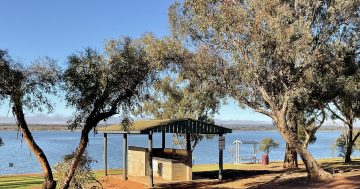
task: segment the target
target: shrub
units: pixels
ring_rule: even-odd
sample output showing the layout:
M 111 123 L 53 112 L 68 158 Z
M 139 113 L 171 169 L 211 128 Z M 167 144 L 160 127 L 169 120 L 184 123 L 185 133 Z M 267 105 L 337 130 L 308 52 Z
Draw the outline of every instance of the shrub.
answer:
M 339 152 L 339 157 L 345 158 L 347 142 L 347 138 L 345 134 L 341 134 L 336 140 L 336 145 L 337 149 Z M 360 150 L 360 142 L 359 137 L 355 142 L 352 148 L 352 152 L 354 150 Z
M 336 140 L 336 145 L 337 149 L 339 152 L 339 157 L 345 158 L 346 151 L 347 141 L 347 136 L 346 138 L 345 134 L 341 134 Z
M 267 154 L 268 156 L 270 152 L 274 149 L 280 148 L 279 147 L 279 143 L 275 142 L 272 138 L 264 138 L 260 143 L 260 150 Z
M 74 176 L 71 181 L 70 184 L 70 188 L 81 189 L 90 187 L 88 185 L 95 182 L 99 183 L 96 179 L 94 174 L 92 173 L 91 168 L 91 164 L 97 162 L 94 160 L 89 156 L 88 156 L 86 150 L 80 160 L 78 167 L 76 169 Z M 70 153 L 72 154 L 68 154 L 64 156 L 62 161 L 57 163 L 54 167 L 56 173 L 55 173 L 58 180 L 58 183 L 63 183 L 67 173 L 70 168 L 72 161 L 76 155 L 75 152 Z M 58 184 L 59 188 L 62 184 Z

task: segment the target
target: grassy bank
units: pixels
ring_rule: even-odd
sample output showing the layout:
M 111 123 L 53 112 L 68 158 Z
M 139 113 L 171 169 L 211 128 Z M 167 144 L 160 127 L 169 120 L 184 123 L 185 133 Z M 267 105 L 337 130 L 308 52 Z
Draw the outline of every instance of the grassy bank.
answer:
M 43 178 L 42 174 L 21 174 L 17 175 L 12 175 L 0 176 L 0 189 L 24 189 L 37 188 L 41 188 L 43 182 Z M 114 169 L 116 170 L 108 170 L 108 175 L 122 174 L 122 170 L 118 170 Z M 100 170 L 96 170 L 98 171 L 94 171 L 96 178 L 101 178 L 104 174 L 104 172 Z

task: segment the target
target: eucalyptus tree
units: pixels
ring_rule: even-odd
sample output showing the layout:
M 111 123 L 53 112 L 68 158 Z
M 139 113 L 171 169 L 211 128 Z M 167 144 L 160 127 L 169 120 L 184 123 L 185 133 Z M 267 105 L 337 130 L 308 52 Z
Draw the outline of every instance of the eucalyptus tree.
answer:
M 21 133 L 23 138 L 32 152 L 38 160 L 42 168 L 45 179 L 43 184 L 43 188 L 55 188 L 56 186 L 52 173 L 51 168 L 45 154 L 35 141 L 29 128 L 25 117 L 24 110 L 32 112 L 37 111 L 52 110 L 52 105 L 48 97 L 51 95 L 56 95 L 57 91 L 56 85 L 57 86 L 59 79 L 59 74 L 60 72 L 56 65 L 55 61 L 49 58 L 43 58 L 31 65 L 26 67 L 12 60 L 6 51 L 0 50 L 0 93 L 10 100 L 12 108 L 12 112 L 17 122 L 18 128 Z
M 69 128 L 73 129 L 78 128 L 82 128 L 80 140 L 74 157 L 64 180 L 62 188 L 68 188 L 71 180 L 85 150 L 89 140 L 88 136 L 90 131 L 96 127 L 98 123 L 107 119 L 121 112 L 125 117 L 136 102 L 136 99 L 146 92 L 146 87 L 149 83 L 153 75 L 153 67 L 147 59 L 146 54 L 141 44 L 128 38 L 124 38 L 120 40 L 111 40 L 106 43 L 104 53 L 100 53 L 92 49 L 88 48 L 82 52 L 75 54 L 69 56 L 67 60 L 68 65 L 64 73 L 63 77 L 65 96 L 68 106 L 75 108 L 74 117 L 69 123 Z
M 278 131 L 288 144 L 299 154 L 307 169 L 309 179 L 314 180 L 328 179 L 332 176 L 320 167 L 310 153 L 301 143 L 295 130 L 288 126 L 288 112 L 292 110 L 297 97 L 311 94 L 313 87 L 321 84 L 314 82 L 320 78 L 331 77 L 339 65 L 343 65 L 344 59 L 341 49 L 348 47 L 348 42 L 338 40 L 343 37 L 352 38 L 358 31 L 354 23 L 358 23 L 358 13 L 359 1 L 304 1 L 257 0 L 249 1 L 225 0 L 186 0 L 181 3 L 175 3 L 170 9 L 170 22 L 174 36 L 185 42 L 190 41 L 190 45 L 199 46 L 205 45 L 220 52 L 227 61 L 226 67 L 230 70 L 223 76 L 229 83 L 228 92 L 240 103 L 256 111 L 272 118 Z
M 345 130 L 345 139 L 346 145 L 344 154 L 344 158 L 345 162 L 351 162 L 351 156 L 354 146 L 360 135 L 360 131 L 354 131 L 354 124 L 360 117 L 360 77 L 359 62 L 353 64 L 354 64 L 350 70 L 355 72 L 350 74 L 352 75 L 339 78 L 338 86 L 340 89 L 340 94 L 332 102 L 332 103 L 327 106 L 327 110 L 331 112 L 332 119 L 339 120 L 344 124 Z
M 326 107 L 332 118 L 342 121 L 346 129 L 346 143 L 345 162 L 351 162 L 351 157 L 352 149 L 356 141 L 360 135 L 360 132 L 354 132 L 354 124 L 360 117 L 360 47 L 360 20 L 359 3 L 357 0 L 354 8 L 358 10 L 354 14 L 355 19 L 352 20 L 348 19 L 349 24 L 343 26 L 344 33 L 343 31 L 339 37 L 338 43 L 345 43 L 347 46 L 339 48 L 338 52 L 341 52 L 342 58 L 344 60 L 344 64 L 339 71 L 337 79 L 335 82 L 338 93 L 337 97 L 332 100 L 330 104 Z M 353 31 L 352 33 L 348 33 L 347 31 Z
M 219 64 L 222 59 L 218 57 L 208 49 L 201 48 L 191 51 L 172 39 L 171 38 L 157 39 L 150 34 L 143 38 L 146 44 L 148 55 L 154 62 L 163 62 L 159 64 L 164 66 L 161 76 L 154 84 L 152 92 L 146 100 L 142 103 L 136 111 L 137 114 L 144 114 L 156 119 L 169 119 L 192 118 L 208 122 L 213 122 L 214 115 L 218 110 L 224 95 L 214 88 L 217 85 L 211 84 L 212 80 L 205 79 L 211 75 L 216 75 L 218 70 L 215 66 Z M 191 150 L 193 150 L 196 146 L 204 137 L 209 139 L 213 135 L 206 135 L 192 134 L 190 138 L 191 140 Z M 185 136 L 182 134 L 174 134 L 174 138 L 173 142 L 177 145 L 184 146 L 186 145 L 184 141 Z M 197 67 L 207 65 L 207 69 Z

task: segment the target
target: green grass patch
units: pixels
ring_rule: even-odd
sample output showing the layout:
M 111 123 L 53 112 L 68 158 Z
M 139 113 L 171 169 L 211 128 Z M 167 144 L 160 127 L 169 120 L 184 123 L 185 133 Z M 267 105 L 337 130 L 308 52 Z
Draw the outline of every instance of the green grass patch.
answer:
M 44 180 L 43 176 L 40 174 L 31 174 L 27 175 L 18 175 L 0 176 L 0 189 L 26 189 L 37 188 L 41 188 Z M 108 175 L 111 175 L 122 174 L 122 170 L 118 169 L 114 169 L 112 170 L 108 170 Z M 103 175 L 104 177 L 104 171 L 102 170 L 96 170 L 98 171 L 94 171 L 94 173 L 97 179 L 102 177 Z
M 36 188 L 41 187 L 44 179 L 42 175 L 33 174 L 35 175 L 33 176 L 19 176 L 15 175 L 9 176 L 0 176 L 0 188 L 3 189 L 21 189 Z

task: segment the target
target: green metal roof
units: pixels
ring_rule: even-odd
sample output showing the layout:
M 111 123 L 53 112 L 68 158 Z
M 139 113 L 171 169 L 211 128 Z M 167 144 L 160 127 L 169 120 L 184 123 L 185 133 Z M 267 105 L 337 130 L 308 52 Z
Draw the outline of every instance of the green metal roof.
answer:
M 124 134 L 122 133 L 139 134 L 146 134 L 152 132 L 178 133 L 185 133 L 208 134 L 222 134 L 231 133 L 232 131 L 231 129 L 213 124 L 204 122 L 189 118 L 184 119 L 169 120 L 146 120 L 134 121 L 128 131 L 124 131 L 121 124 L 101 128 L 99 131 L 103 131 L 105 133 Z

